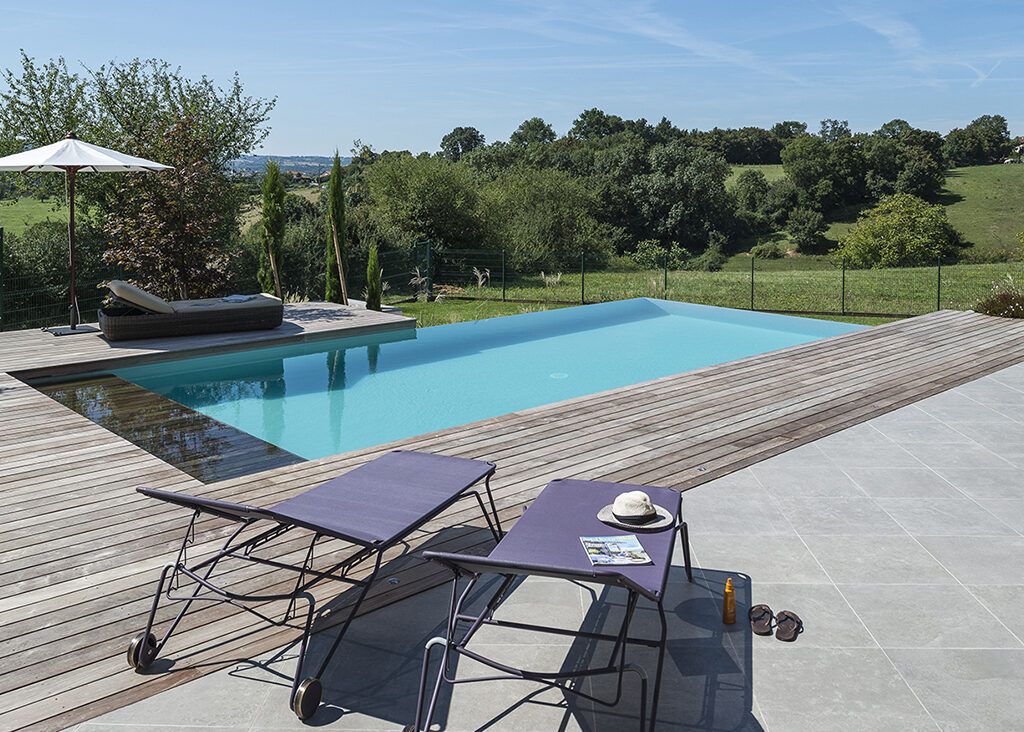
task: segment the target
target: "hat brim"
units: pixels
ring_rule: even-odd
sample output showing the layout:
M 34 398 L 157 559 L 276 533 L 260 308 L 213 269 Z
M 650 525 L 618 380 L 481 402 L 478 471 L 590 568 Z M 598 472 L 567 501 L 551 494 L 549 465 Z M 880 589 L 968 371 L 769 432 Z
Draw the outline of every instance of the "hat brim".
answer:
M 598 520 L 611 526 L 628 530 L 643 531 L 651 531 L 663 529 L 674 524 L 675 518 L 668 510 L 658 505 L 653 505 L 657 516 L 645 524 L 636 524 L 619 521 L 613 513 L 613 506 L 609 504 L 602 508 L 597 515 Z

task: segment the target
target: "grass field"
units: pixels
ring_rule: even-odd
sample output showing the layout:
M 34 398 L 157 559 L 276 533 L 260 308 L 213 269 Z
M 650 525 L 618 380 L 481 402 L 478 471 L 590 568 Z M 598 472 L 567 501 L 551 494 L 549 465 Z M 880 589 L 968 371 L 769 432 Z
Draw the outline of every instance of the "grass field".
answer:
M 766 179 L 770 182 L 785 177 L 785 173 L 781 164 L 765 164 L 763 165 L 734 165 L 729 176 L 726 181 L 727 188 L 731 187 L 742 172 L 746 170 L 757 170 L 763 173 Z
M 35 223 L 46 220 L 67 221 L 67 215 L 66 208 L 52 200 L 42 200 L 35 198 L 26 197 L 17 199 L 0 201 L 0 227 L 9 233 L 19 235 L 28 227 Z
M 813 259 L 816 269 L 796 269 L 801 264 L 794 259 L 755 261 L 753 301 L 755 308 L 761 310 L 810 311 L 840 315 L 844 312 L 901 315 L 922 314 L 938 308 L 969 309 L 991 290 L 993 284 L 1009 275 L 1024 281 L 1024 262 L 944 266 L 941 270 L 941 291 L 936 267 L 875 270 L 847 270 L 845 274 L 845 310 L 843 274 L 824 257 Z M 632 297 L 652 297 L 738 308 L 749 308 L 751 304 L 751 275 L 748 257 L 746 266 L 720 272 L 670 271 L 666 288 L 664 271 L 590 272 L 585 276 L 585 300 L 589 302 L 624 299 Z M 548 285 L 538 276 L 509 277 L 505 287 L 507 300 L 577 303 L 582 299 L 579 272 L 563 274 L 557 285 Z M 478 299 L 501 300 L 501 286 L 496 282 L 486 287 L 477 287 L 469 273 L 463 278 L 451 276 L 443 283 L 463 286 L 460 295 Z
M 399 306 L 404 314 L 417 318 L 417 327 L 427 327 L 546 310 L 566 306 L 554 304 L 527 304 L 487 301 L 473 301 L 447 299 L 437 302 L 424 302 L 402 303 Z M 874 325 L 891 321 L 891 318 L 844 316 L 811 316 L 822 319 L 870 325 Z

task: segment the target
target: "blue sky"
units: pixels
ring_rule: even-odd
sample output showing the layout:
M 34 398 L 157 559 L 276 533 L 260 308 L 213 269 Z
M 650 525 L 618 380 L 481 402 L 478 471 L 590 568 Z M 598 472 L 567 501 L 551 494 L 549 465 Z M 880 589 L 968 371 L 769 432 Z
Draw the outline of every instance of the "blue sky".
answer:
M 442 135 L 457 125 L 475 125 L 489 140 L 505 139 L 523 119 L 539 114 L 563 134 L 580 110 L 595 106 L 624 117 L 658 120 L 663 114 L 681 127 L 767 125 L 785 118 L 816 122 L 825 117 L 847 118 L 855 129 L 869 130 L 894 117 L 944 132 L 986 112 L 1006 115 L 1015 134 L 1024 134 L 1024 0 L 908 0 L 825 2 L 587 0 L 495 2 L 404 0 L 368 2 L 221 2 L 9 2 L 0 1 L 6 41 L 0 49 L 0 67 L 17 64 L 19 45 L 38 59 L 58 55 L 93 66 L 112 58 L 159 57 L 181 66 L 186 73 L 226 80 L 237 69 L 250 93 L 279 98 L 264 151 L 271 154 L 327 154 L 337 147 L 345 153 L 357 137 L 379 149 L 435 150 Z

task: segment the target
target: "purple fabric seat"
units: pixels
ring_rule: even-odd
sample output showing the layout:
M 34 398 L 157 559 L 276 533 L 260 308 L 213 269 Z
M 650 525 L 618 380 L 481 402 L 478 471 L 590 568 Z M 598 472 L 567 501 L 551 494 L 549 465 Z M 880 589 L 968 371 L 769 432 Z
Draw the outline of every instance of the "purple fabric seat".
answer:
M 494 471 L 494 464 L 475 460 L 409 451 L 394 451 L 328 481 L 304 493 L 277 504 L 266 512 L 280 521 L 367 546 L 392 543 L 457 500 L 465 490 Z

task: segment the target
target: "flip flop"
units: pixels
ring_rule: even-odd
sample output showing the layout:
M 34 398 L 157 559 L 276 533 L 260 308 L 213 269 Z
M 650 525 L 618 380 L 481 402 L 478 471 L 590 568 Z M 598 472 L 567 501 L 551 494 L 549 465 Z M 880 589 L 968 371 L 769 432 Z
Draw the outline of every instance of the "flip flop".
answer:
M 749 608 L 748 615 L 753 633 L 763 636 L 768 636 L 772 635 L 773 622 L 775 618 L 770 607 L 765 604 L 759 604 Z
M 776 633 L 776 639 L 786 642 L 791 642 L 795 641 L 798 635 L 803 632 L 803 623 L 799 616 L 790 611 L 781 611 L 776 617 L 777 628 Z

